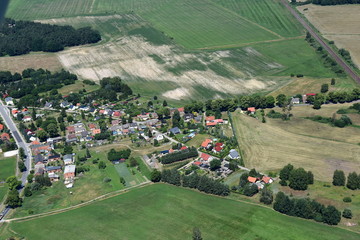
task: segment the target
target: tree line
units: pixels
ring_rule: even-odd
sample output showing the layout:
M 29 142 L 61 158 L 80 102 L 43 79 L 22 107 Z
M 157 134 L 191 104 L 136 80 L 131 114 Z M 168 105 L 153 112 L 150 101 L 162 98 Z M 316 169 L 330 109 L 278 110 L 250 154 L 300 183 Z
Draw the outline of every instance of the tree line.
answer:
M 109 161 L 113 161 L 121 159 L 127 159 L 129 158 L 131 154 L 131 150 L 129 149 L 117 151 L 115 149 L 111 149 L 108 153 L 107 156 Z
M 287 215 L 294 216 L 307 219 L 313 219 L 318 222 L 322 222 L 331 225 L 336 225 L 340 222 L 341 218 L 341 212 L 335 207 L 330 205 L 326 207 L 322 204 L 314 200 L 307 199 L 302 199 L 290 198 L 282 192 L 279 192 L 276 196 L 275 201 L 273 206 L 274 210 Z
M 359 4 L 360 2 L 360 0 L 311 0 L 307 2 L 312 3 L 318 5 L 336 5 L 353 4 Z
M 332 182 L 334 186 L 345 186 L 345 184 L 346 182 L 346 187 L 352 190 L 360 189 L 360 174 L 355 173 L 357 172 L 352 172 L 348 174 L 347 181 L 347 183 L 346 180 L 345 173 L 341 170 L 335 170 L 333 176 L 333 180 Z
M 189 158 L 198 157 L 198 152 L 196 148 L 194 147 L 190 147 L 190 148 L 172 153 L 166 155 L 161 157 L 159 161 L 163 164 L 167 164 L 175 162 L 184 160 Z
M 46 24 L 28 21 L 16 21 L 12 19 L 6 19 L 0 26 L 0 56 L 10 55 L 11 56 L 26 54 L 32 51 L 57 52 L 62 50 L 66 47 L 75 46 L 92 43 L 96 43 L 102 39 L 98 31 L 93 30 L 89 27 L 87 27 L 76 29 L 70 26 L 62 26 Z
M 155 182 L 162 181 L 173 185 L 187 187 L 199 190 L 199 191 L 211 194 L 222 196 L 226 196 L 230 194 L 230 191 L 228 186 L 220 182 L 210 178 L 206 176 L 200 176 L 195 173 L 188 176 L 181 175 L 175 168 L 171 170 L 165 170 L 161 173 L 156 170 L 152 173 L 151 180 Z

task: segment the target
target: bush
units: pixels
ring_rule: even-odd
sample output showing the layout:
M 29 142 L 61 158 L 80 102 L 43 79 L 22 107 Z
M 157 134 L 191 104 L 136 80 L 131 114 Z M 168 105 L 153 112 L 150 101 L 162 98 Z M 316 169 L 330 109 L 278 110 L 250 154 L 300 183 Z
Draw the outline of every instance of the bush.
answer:
M 106 167 L 106 163 L 104 161 L 100 161 L 98 165 L 98 168 L 101 169 L 105 169 Z
M 250 197 L 256 194 L 257 192 L 258 194 L 259 189 L 258 191 L 258 186 L 256 184 L 250 183 L 252 184 L 246 184 L 243 191 L 243 194 Z
M 151 173 L 151 177 L 150 178 L 152 182 L 157 182 L 161 181 L 161 172 L 159 172 L 159 171 L 155 169 L 155 171 L 154 169 Z
M 349 203 L 353 201 L 352 200 L 350 197 L 344 197 L 343 200 L 343 202 Z
M 287 185 L 287 181 L 283 180 L 280 180 L 279 184 L 282 186 L 287 186 L 288 184 Z
M 112 181 L 112 179 L 107 177 L 106 176 L 103 180 L 103 182 L 107 183 Z
M 264 203 L 265 204 L 270 205 L 273 201 L 273 192 L 270 190 L 266 188 L 261 191 L 260 202 Z
M 349 209 L 344 209 L 344 210 L 342 214 L 343 217 L 346 218 L 351 219 L 352 217 L 352 211 Z

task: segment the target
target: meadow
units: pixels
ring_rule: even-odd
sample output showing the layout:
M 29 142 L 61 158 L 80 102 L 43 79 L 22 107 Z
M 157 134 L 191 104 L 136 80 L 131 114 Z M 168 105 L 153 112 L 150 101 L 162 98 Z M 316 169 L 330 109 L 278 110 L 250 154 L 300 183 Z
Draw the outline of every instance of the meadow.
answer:
M 10 223 L 9 228 L 20 236 L 25 236 L 30 240 L 35 239 L 39 240 L 44 239 L 51 235 L 54 240 L 59 239 L 78 237 L 86 239 L 191 239 L 193 227 L 198 227 L 201 231 L 204 239 L 291 239 L 303 239 L 305 235 L 309 239 L 359 239 L 359 234 L 341 229 L 297 218 L 288 217 L 265 207 L 203 194 L 190 190 L 163 184 L 155 184 L 136 189 L 112 198 L 97 202 L 91 205 L 63 213 L 30 220 Z M 32 231 L 36 226 L 42 226 L 42 231 Z M 56 225 L 56 234 L 53 233 Z
M 314 174 L 315 179 L 323 181 L 331 182 L 333 172 L 337 169 L 343 170 L 347 173 L 360 168 L 360 148 L 358 144 L 360 141 L 360 133 L 357 128 L 350 127 L 342 129 L 332 127 L 328 125 L 308 120 L 302 118 L 303 114 L 297 113 L 302 106 L 298 106 L 293 108 L 294 117 L 289 121 L 283 121 L 279 119 L 274 119 L 266 118 L 267 123 L 261 123 L 261 121 L 248 116 L 237 111 L 233 115 L 233 122 L 237 135 L 241 150 L 243 151 L 245 166 L 249 168 L 254 168 L 264 172 L 277 171 L 287 164 L 290 163 L 298 167 L 303 167 L 307 170 L 311 170 Z M 310 106 L 304 106 L 304 110 L 311 114 Z M 322 115 L 320 109 L 316 115 Z M 274 109 L 281 112 L 281 108 Z
M 0 182 L 5 182 L 6 179 L 10 176 L 15 175 L 16 167 L 16 157 L 11 157 L 7 158 L 1 157 L 0 160 Z M 8 189 L 7 185 L 4 183 L 0 183 L 0 201 L 1 203 L 4 197 L 7 193 Z

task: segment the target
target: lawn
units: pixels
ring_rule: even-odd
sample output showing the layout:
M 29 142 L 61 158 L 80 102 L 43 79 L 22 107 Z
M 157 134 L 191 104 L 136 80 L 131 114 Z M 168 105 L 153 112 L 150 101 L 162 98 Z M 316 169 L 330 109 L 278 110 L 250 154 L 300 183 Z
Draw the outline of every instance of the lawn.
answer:
M 280 1 L 276 0 L 211 0 L 214 2 L 250 20 L 279 34 L 284 37 L 293 37 L 301 35 L 304 33 L 302 27 Z
M 137 171 L 136 168 L 128 168 L 126 164 L 127 163 L 122 163 L 114 165 L 115 170 L 116 169 L 119 178 L 122 177 L 125 179 L 126 183 L 126 187 L 129 187 L 137 185 L 145 181 L 146 181 L 144 177 L 141 173 L 142 172 Z
M 307 239 L 358 239 L 360 235 L 335 227 L 331 227 L 311 221 L 291 217 L 275 212 L 271 209 L 228 199 L 220 198 L 173 186 L 162 184 L 155 184 L 143 188 L 135 189 L 121 195 L 95 203 L 91 205 L 63 213 L 27 221 L 11 223 L 9 227 L 18 234 L 30 240 L 35 239 L 39 240 L 46 239 L 51 235 L 53 240 L 69 238 L 100 239 L 191 239 L 193 227 L 198 227 L 201 231 L 204 239 L 255 239 L 304 239 L 305 235 Z M 42 226 L 42 231 L 33 230 L 37 226 Z
M 197 148 L 200 147 L 201 144 L 205 139 L 210 138 L 211 138 L 211 135 L 207 134 L 197 134 L 194 138 L 187 142 L 186 141 L 186 145 L 192 147 L 192 146 Z
M 15 175 L 16 161 L 16 157 L 11 157 L 7 158 L 1 157 L 0 160 L 0 182 L 4 182 L 9 176 Z M 0 183 L 0 201 L 1 203 L 3 199 L 7 192 L 8 188 L 6 184 L 4 183 Z
M 303 167 L 307 170 L 311 170 L 314 173 L 315 179 L 330 182 L 332 178 L 333 170 L 340 169 L 349 172 L 360 168 L 360 147 L 354 142 L 360 142 L 360 135 L 356 132 L 346 129 L 337 129 L 329 127 L 325 124 L 318 123 L 308 120 L 294 118 L 288 122 L 282 122 L 282 120 L 272 120 L 268 118 L 265 124 L 260 121 L 236 111 L 233 115 L 233 126 L 236 130 L 238 139 L 244 158 L 245 166 L 249 168 L 255 168 L 263 172 L 280 170 L 286 164 L 291 163 L 298 167 Z M 342 141 L 346 137 L 352 138 L 351 143 Z M 298 111 L 294 110 L 295 117 Z M 293 127 L 285 127 L 288 125 L 293 125 Z M 294 107 L 295 110 L 300 107 Z

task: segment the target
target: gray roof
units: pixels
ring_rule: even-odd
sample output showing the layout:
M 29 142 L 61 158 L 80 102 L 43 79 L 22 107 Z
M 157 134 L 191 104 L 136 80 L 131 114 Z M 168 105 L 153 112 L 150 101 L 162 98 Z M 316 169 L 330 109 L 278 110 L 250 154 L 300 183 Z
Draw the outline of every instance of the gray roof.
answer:
M 172 134 L 177 134 L 181 133 L 180 129 L 177 127 L 170 129 L 170 132 L 174 133 Z
M 42 162 L 44 161 L 44 157 L 40 154 L 39 154 L 34 157 L 34 161 L 35 163 Z
M 67 154 L 63 156 L 64 161 L 66 159 L 71 159 L 72 160 L 73 159 L 73 155 L 71 154 Z
M 49 171 L 61 169 L 61 166 L 48 166 L 45 168 L 47 172 L 48 171 Z
M 231 149 L 229 154 L 231 158 L 238 158 L 239 157 L 239 153 L 234 149 Z

